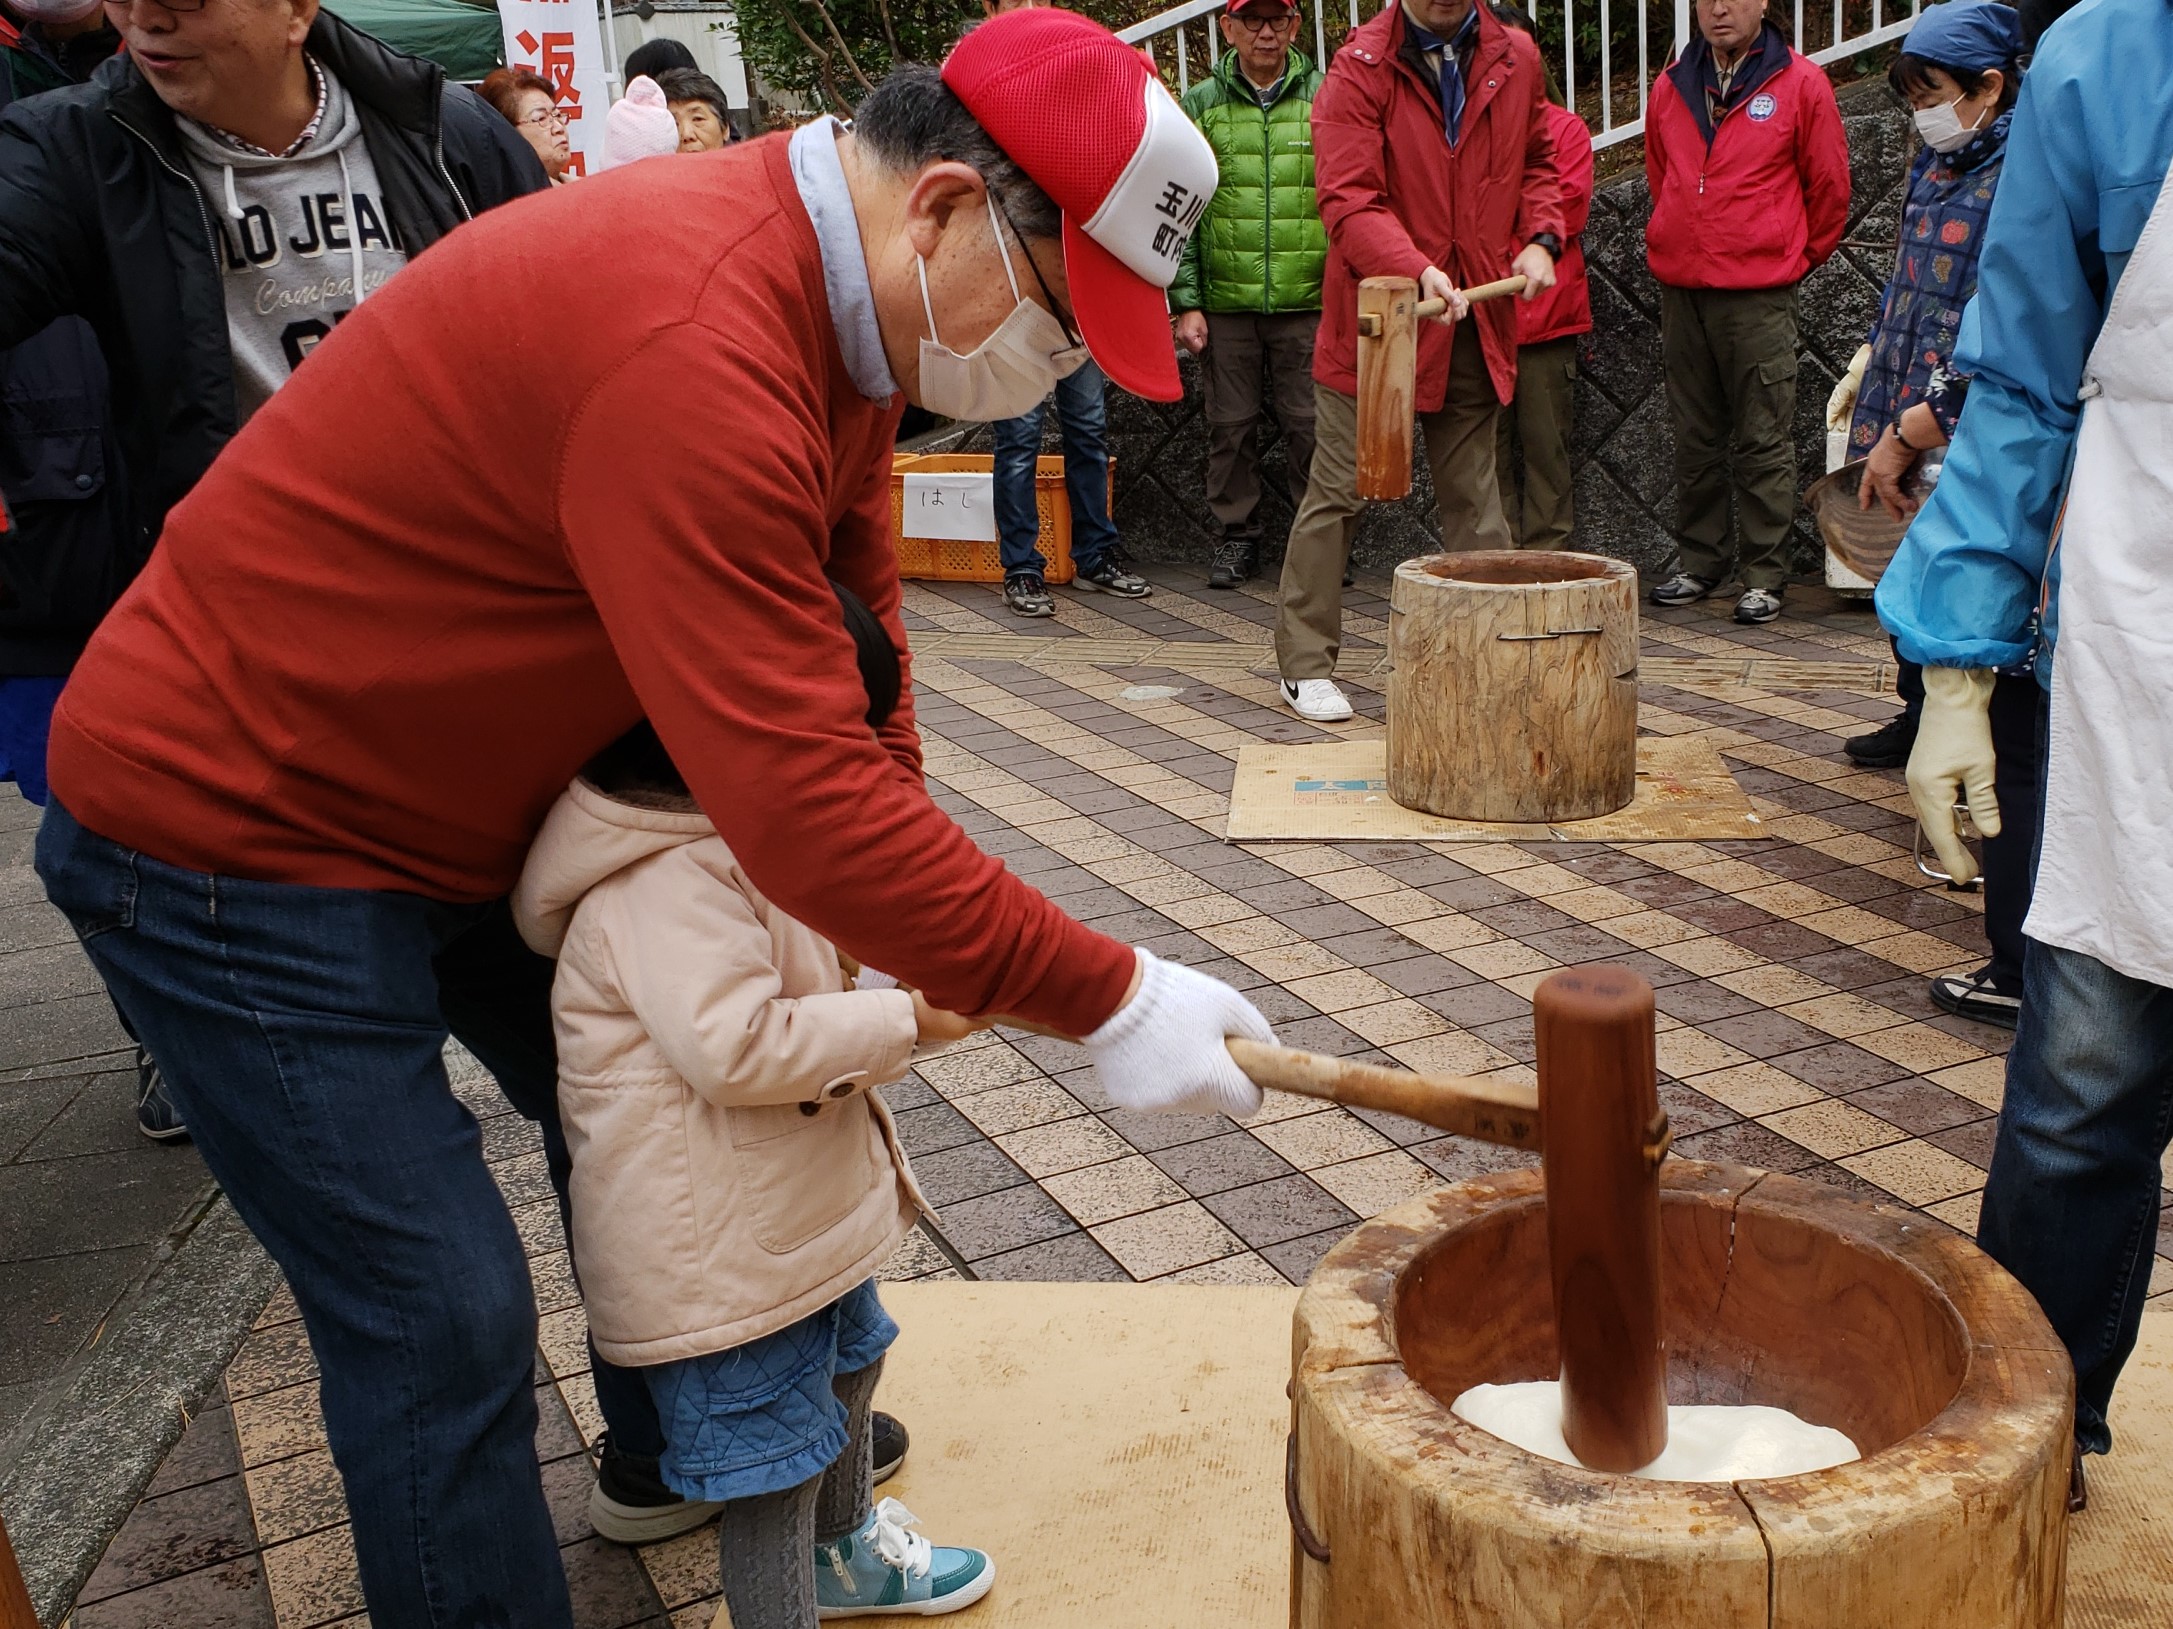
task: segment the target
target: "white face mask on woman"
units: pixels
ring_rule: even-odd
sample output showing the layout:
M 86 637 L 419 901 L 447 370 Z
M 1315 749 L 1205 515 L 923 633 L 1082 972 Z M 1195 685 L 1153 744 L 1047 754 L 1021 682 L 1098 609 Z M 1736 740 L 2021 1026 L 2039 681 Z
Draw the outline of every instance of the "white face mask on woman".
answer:
M 1921 139 L 1934 151 L 1943 155 L 1958 151 L 1977 135 L 1982 123 L 1982 114 L 1976 125 L 1964 125 L 1956 110 L 1964 97 L 1958 96 L 1951 102 L 1913 112 L 1913 121 Z
M 925 257 L 917 257 L 923 305 L 931 337 L 919 342 L 919 404 L 944 417 L 973 422 L 993 422 L 1020 416 L 1036 407 L 1059 382 L 1089 360 L 1086 347 L 1074 344 L 1053 314 L 1021 296 L 992 194 L 988 203 L 995 243 L 1016 303 L 1011 313 L 973 352 L 963 355 L 941 344 L 929 300 Z

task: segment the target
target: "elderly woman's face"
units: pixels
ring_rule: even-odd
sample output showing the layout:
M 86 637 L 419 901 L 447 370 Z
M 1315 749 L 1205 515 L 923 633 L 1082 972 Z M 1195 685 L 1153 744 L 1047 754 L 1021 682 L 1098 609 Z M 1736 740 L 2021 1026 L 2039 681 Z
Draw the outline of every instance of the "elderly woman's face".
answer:
M 516 110 L 515 127 L 536 151 L 550 177 L 555 180 L 563 173 L 570 156 L 570 145 L 566 116 L 557 109 L 552 97 L 545 92 L 531 88 L 522 92 Z
M 677 123 L 679 134 L 678 152 L 683 154 L 710 151 L 726 145 L 728 133 L 713 107 L 706 101 L 671 101 L 668 106 Z

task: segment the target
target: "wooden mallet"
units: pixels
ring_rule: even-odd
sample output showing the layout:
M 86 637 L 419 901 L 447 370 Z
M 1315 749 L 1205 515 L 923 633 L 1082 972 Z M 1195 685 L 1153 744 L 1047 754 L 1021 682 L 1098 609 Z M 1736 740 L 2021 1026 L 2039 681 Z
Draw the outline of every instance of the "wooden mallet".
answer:
M 1413 429 L 1418 320 L 1440 316 L 1447 308 L 1443 298 L 1418 299 L 1415 279 L 1386 276 L 1363 279 L 1358 293 L 1357 346 L 1357 493 L 1365 500 L 1393 500 L 1407 495 L 1412 487 Z M 1528 280 L 1521 274 L 1463 290 L 1465 299 L 1474 304 L 1522 292 Z
M 1658 1174 L 1673 1137 L 1657 1098 L 1653 988 L 1628 968 L 1600 965 L 1560 970 L 1536 988 L 1533 1001 L 1539 1087 L 1387 1068 L 1235 1038 L 1225 1042 L 1234 1062 L 1257 1086 L 1403 1117 L 1452 1134 L 1541 1154 L 1546 1187 L 1548 1240 L 1561 1370 L 1565 1438 L 1580 1461 L 1592 1469 L 1625 1473 L 1649 1464 L 1667 1446 L 1666 1373 L 1661 1308 Z M 1069 1040 L 1058 1032 L 1015 1017 L 997 1023 Z

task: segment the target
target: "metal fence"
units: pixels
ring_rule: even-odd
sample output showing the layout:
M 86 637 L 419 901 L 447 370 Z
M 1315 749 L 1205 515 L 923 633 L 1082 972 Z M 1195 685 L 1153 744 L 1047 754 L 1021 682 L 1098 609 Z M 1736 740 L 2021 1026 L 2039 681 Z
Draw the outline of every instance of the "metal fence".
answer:
M 1565 104 L 1577 110 L 1591 128 L 1597 149 L 1642 136 L 1651 85 L 1691 34 L 1692 0 L 1540 0 L 1534 9 L 1543 56 Z M 1794 43 L 1815 63 L 1827 64 L 1877 48 L 1906 34 L 1924 0 L 1775 0 L 1768 12 L 1786 27 L 1792 18 Z M 1191 84 L 1198 61 L 1210 72 L 1223 47 L 1216 21 L 1226 0 L 1188 0 L 1119 32 L 1119 39 L 1148 47 L 1166 74 L 1173 65 L 1180 93 Z M 1360 0 L 1346 0 L 1348 19 L 1331 22 L 1323 5 L 1316 4 L 1311 18 L 1315 59 L 1325 66 L 1333 46 L 1361 22 Z M 1382 8 L 1368 2 L 1368 15 Z

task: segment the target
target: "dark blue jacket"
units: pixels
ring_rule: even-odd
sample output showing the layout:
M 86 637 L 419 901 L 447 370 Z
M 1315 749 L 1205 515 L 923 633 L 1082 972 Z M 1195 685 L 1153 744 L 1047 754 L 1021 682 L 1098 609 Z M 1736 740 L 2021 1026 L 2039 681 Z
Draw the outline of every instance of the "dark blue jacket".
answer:
M 13 526 L 0 546 L 0 678 L 66 674 L 95 624 L 133 577 L 147 553 L 132 522 L 108 408 L 108 377 L 94 334 L 84 319 L 61 317 L 33 337 L 0 354 L 0 492 L 12 512 Z M 109 30 L 94 31 L 57 53 L 0 17 L 0 111 L 21 98 L 77 82 L 118 44 Z
M 0 346 L 19 345 L 65 314 L 87 318 L 106 361 L 133 538 L 148 549 L 171 507 L 189 492 L 238 426 L 221 268 L 209 208 L 183 157 L 173 116 L 127 57 L 115 57 L 83 83 L 36 96 L 0 113 Z M 401 53 L 321 10 L 306 41 L 308 52 L 340 80 L 355 104 L 373 166 L 403 243 L 419 254 L 475 213 L 548 184 L 540 163 L 512 127 L 469 89 L 448 83 L 438 65 Z

